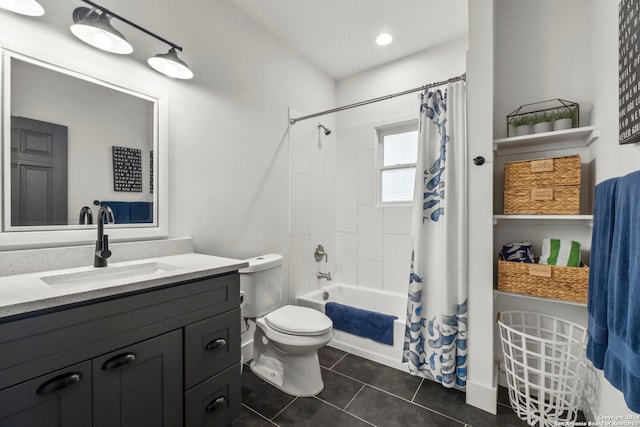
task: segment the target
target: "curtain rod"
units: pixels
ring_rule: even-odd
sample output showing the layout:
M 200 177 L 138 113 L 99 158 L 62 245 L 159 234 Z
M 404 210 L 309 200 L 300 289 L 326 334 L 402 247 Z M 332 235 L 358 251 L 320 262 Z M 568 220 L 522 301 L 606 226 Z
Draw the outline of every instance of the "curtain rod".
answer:
M 415 88 L 392 94 L 379 97 L 332 109 L 308 115 L 289 119 L 291 125 L 292 125 L 299 121 L 308 119 L 324 115 L 373 103 L 416 92 L 454 82 L 462 80 L 466 80 L 466 73 L 449 79 L 425 85 Z

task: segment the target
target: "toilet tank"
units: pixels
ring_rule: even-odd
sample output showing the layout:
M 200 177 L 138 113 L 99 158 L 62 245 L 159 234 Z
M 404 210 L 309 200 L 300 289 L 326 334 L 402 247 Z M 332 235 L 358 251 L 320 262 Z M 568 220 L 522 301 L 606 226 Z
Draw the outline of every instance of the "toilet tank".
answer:
M 276 254 L 267 254 L 244 260 L 249 263 L 249 267 L 239 270 L 240 276 L 240 287 L 246 294 L 241 310 L 243 318 L 254 318 L 261 317 L 276 309 L 282 305 L 283 280 L 282 277 L 282 255 Z

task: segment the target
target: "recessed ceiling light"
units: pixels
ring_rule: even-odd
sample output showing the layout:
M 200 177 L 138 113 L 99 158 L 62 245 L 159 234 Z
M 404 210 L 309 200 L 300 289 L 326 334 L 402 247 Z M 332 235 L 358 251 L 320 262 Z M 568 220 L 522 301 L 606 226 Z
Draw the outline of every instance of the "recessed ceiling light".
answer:
M 391 35 L 387 33 L 384 33 L 379 35 L 376 39 L 376 43 L 381 46 L 385 46 L 391 43 L 392 39 Z

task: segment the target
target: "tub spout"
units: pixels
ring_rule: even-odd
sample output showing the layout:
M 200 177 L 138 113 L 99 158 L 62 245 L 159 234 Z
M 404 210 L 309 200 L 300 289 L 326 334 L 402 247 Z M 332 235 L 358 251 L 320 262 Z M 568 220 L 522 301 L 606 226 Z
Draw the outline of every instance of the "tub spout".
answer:
M 317 276 L 318 279 L 326 279 L 327 281 L 331 281 L 332 279 L 331 274 L 330 272 L 326 273 L 319 272 Z

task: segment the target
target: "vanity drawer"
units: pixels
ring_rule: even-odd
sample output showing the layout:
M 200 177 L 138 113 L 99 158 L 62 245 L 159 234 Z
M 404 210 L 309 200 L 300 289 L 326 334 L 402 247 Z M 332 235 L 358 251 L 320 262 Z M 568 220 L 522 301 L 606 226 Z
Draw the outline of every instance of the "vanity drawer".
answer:
M 240 415 L 241 407 L 241 379 L 240 364 L 236 363 L 222 372 L 191 389 L 185 393 L 185 427 L 206 427 L 230 425 L 232 421 Z
M 203 320 L 185 327 L 185 389 L 188 389 L 236 363 L 240 360 L 240 341 L 241 337 L 240 328 L 240 310 L 236 309 L 229 312 Z

